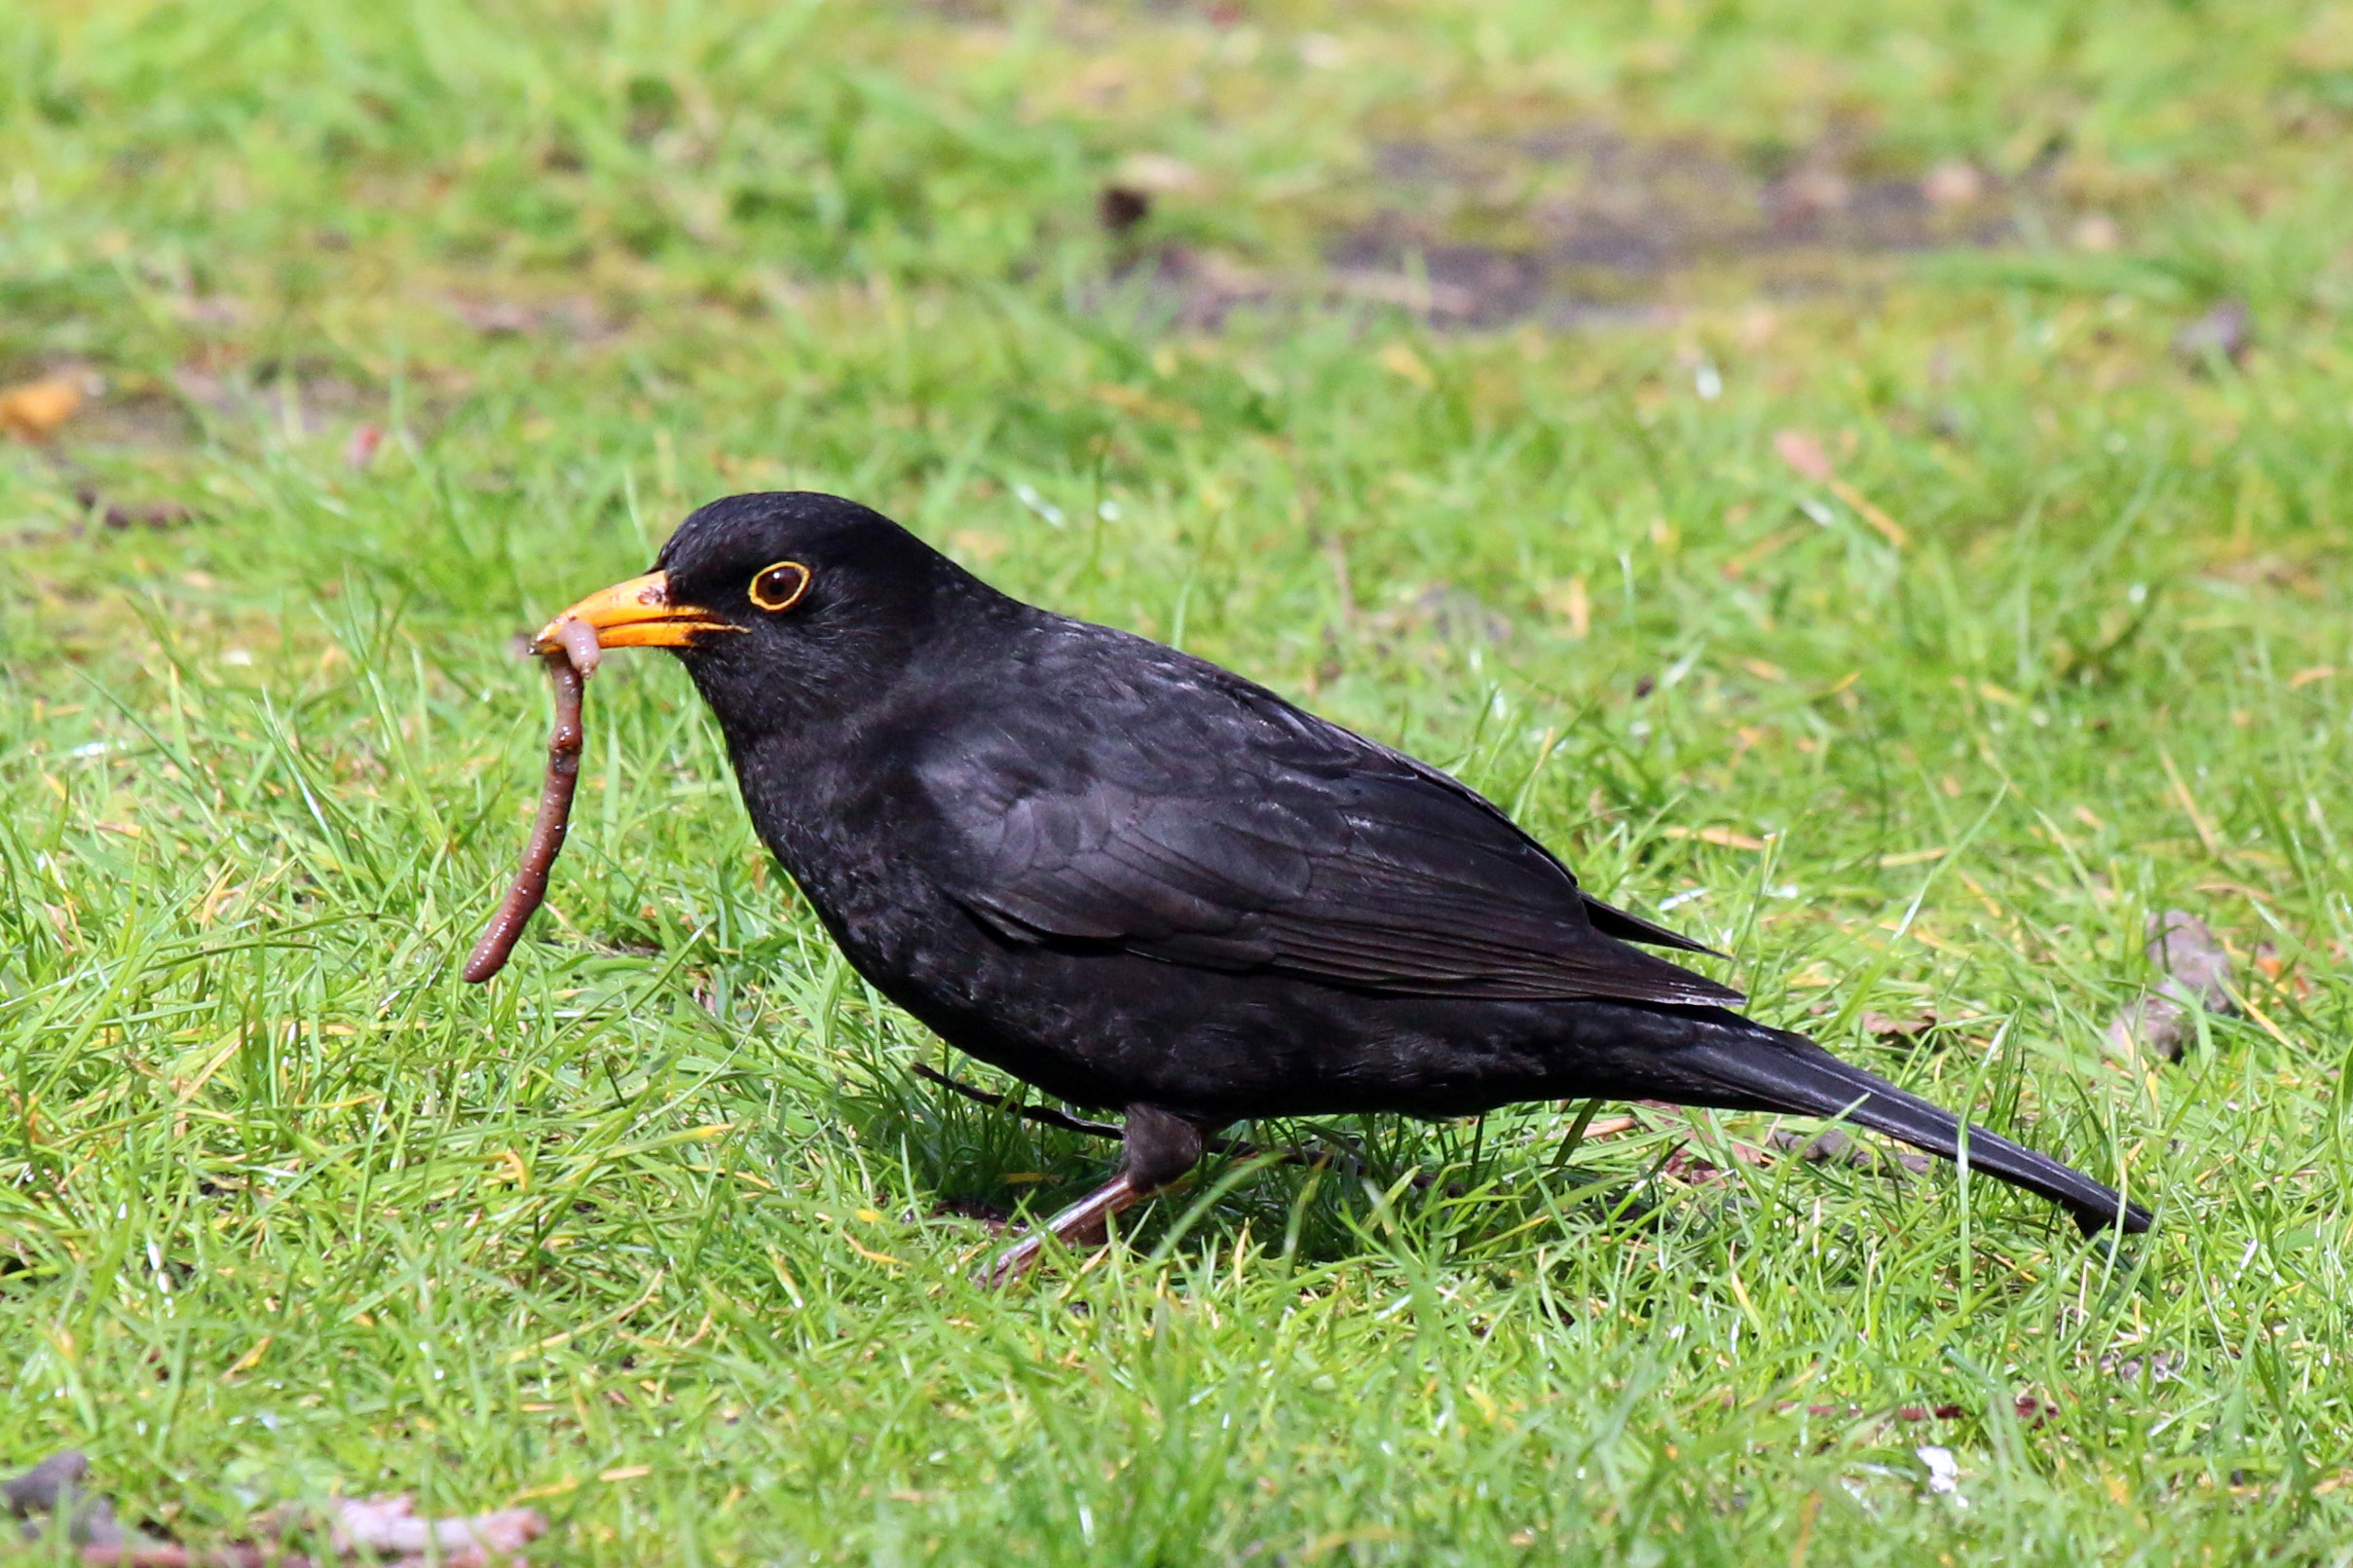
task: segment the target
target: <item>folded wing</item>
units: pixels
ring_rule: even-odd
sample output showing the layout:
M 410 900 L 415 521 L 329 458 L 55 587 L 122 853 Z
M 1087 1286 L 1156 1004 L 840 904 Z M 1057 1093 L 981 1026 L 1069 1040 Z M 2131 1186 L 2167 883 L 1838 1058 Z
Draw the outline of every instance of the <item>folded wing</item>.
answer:
M 920 771 L 954 840 L 941 863 L 946 891 L 1009 941 L 1101 945 L 1193 967 L 1277 972 L 1372 991 L 1507 999 L 1601 998 L 1690 1005 L 1737 1004 L 1740 993 L 1627 945 L 1625 938 L 1706 949 L 1583 895 L 1569 872 L 1488 803 L 1446 775 L 1309 716 L 1232 677 L 1186 660 L 1159 674 L 1187 688 L 1186 699 L 1159 701 L 1127 671 L 1119 691 L 1066 706 L 1050 722 L 1009 714 L 955 723 Z M 1229 699 L 1205 703 L 1204 685 Z

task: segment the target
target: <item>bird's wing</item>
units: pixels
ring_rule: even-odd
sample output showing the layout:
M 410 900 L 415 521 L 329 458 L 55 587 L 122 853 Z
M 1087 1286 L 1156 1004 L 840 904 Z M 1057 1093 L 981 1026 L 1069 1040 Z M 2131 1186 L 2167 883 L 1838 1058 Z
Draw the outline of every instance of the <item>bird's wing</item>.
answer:
M 1598 921 L 1567 870 L 1482 799 L 1444 775 L 1305 714 L 1223 673 L 1188 660 L 1088 701 L 1014 703 L 946 725 L 918 768 L 948 841 L 937 871 L 949 894 L 1011 941 L 1101 944 L 1196 968 L 1271 971 L 1384 992 L 1532 999 L 1589 997 L 1679 1004 L 1737 1004 L 1740 993 L 1625 944 L 1621 934 L 1665 932 L 1601 905 Z
M 1410 772 L 1426 784 L 1451 794 L 1488 819 L 1492 825 L 1524 842 L 1574 886 L 1575 877 L 1553 855 L 1490 802 L 1447 774 L 1405 754 L 1390 750 L 1343 730 L 1339 732 L 1368 750 L 1379 752 L 1386 761 Z M 1605 934 L 1626 941 L 1723 957 L 1727 956 L 1704 944 L 1580 891 L 1588 922 Z M 1315 725 L 1326 723 L 1301 714 Z

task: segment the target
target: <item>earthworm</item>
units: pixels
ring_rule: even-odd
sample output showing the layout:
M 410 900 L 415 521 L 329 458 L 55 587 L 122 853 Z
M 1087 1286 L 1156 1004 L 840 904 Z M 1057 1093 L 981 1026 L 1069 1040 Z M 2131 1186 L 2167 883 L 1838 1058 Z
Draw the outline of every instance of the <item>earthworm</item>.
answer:
M 583 620 L 568 616 L 556 621 L 552 629 L 553 635 L 583 682 L 595 673 L 601 661 L 601 648 L 595 628 Z
M 487 982 L 505 965 L 527 922 L 545 899 L 551 869 L 565 841 L 583 742 L 582 704 L 584 679 L 596 669 L 601 655 L 594 629 L 581 621 L 566 617 L 553 628 L 557 648 L 543 656 L 555 693 L 556 718 L 548 748 L 548 762 L 533 828 L 511 884 L 468 958 L 461 977 L 470 985 Z

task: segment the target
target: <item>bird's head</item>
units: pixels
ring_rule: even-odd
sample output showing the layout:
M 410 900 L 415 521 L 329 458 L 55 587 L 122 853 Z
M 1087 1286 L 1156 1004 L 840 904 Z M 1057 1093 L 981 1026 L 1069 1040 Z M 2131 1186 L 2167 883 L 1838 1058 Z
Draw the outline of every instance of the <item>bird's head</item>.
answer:
M 892 521 L 856 503 L 811 491 L 739 495 L 709 504 L 689 516 L 663 547 L 653 571 L 584 598 L 540 632 L 534 651 L 552 653 L 561 622 L 572 618 L 592 627 L 601 648 L 661 647 L 677 654 L 728 729 L 761 728 L 857 707 L 873 699 L 950 617 L 968 618 L 976 607 L 1010 604 Z

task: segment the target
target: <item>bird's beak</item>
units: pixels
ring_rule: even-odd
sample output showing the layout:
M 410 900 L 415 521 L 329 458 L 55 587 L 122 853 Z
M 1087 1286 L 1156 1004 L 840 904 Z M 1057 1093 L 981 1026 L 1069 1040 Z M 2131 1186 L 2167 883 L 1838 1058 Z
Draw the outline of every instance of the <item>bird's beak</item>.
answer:
M 601 648 L 651 647 L 687 648 L 701 634 L 743 630 L 713 613 L 695 606 L 672 603 L 665 572 L 656 571 L 614 585 L 582 599 L 543 627 L 533 640 L 533 652 L 544 655 L 558 650 L 557 627 L 567 619 L 581 621 L 593 629 Z

